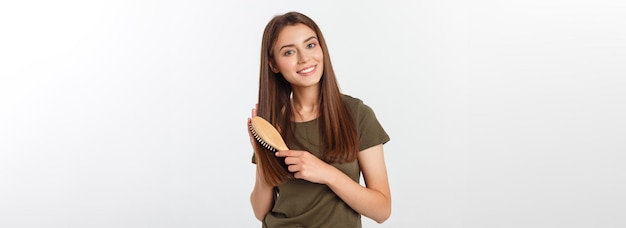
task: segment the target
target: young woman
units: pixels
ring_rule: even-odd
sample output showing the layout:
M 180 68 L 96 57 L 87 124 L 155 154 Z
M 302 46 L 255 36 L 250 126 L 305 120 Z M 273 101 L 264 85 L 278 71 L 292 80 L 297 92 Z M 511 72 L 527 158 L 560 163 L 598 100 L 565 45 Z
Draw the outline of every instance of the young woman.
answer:
M 291 150 L 275 152 L 267 150 L 251 137 L 251 142 L 255 152 L 252 161 L 257 164 L 256 181 L 250 199 L 255 216 L 262 221 L 264 227 L 361 227 L 361 214 L 382 224 L 391 214 L 391 198 L 382 146 L 390 139 L 377 120 L 372 110 L 359 99 L 340 93 L 323 35 L 315 22 L 305 15 L 293 11 L 274 17 L 266 26 L 262 39 L 259 96 L 257 107 L 252 110 L 252 116 L 259 115 L 277 127 Z M 362 173 L 365 186 L 358 183 Z

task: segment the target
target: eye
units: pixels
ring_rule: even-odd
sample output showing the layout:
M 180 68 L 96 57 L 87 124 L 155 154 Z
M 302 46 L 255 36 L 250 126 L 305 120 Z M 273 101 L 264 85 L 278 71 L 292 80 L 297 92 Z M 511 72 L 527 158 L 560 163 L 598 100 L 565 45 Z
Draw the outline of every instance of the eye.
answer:
M 293 50 L 288 50 L 283 53 L 284 56 L 288 56 L 293 54 L 296 52 Z
M 313 48 L 317 46 L 317 44 L 315 43 L 309 43 L 307 46 L 307 48 Z

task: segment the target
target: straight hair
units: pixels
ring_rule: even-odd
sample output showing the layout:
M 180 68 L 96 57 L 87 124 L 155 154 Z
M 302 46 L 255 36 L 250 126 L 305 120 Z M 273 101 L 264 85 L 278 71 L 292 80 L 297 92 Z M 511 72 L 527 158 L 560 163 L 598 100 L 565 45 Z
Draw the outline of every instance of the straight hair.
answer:
M 260 63 L 260 73 L 257 115 L 269 121 L 278 129 L 288 145 L 292 143 L 301 145 L 296 139 L 294 133 L 294 123 L 292 119 L 294 112 L 291 104 L 292 88 L 289 82 L 279 73 L 274 73 L 270 67 L 270 63 L 275 63 L 273 51 L 278 36 L 284 27 L 299 24 L 303 24 L 314 30 L 323 52 L 323 72 L 320 80 L 318 129 L 320 133 L 320 144 L 321 159 L 328 163 L 341 163 L 353 161 L 357 158 L 359 145 L 355 122 L 345 105 L 333 69 L 325 40 L 321 31 L 316 23 L 306 15 L 296 12 L 289 12 L 282 15 L 275 16 L 266 26 L 263 34 Z M 270 151 L 258 143 L 254 146 L 257 152 L 255 156 L 257 165 L 260 165 L 262 175 L 267 183 L 273 186 L 280 184 L 293 177 L 292 173 L 288 171 L 283 158 L 278 158 Z

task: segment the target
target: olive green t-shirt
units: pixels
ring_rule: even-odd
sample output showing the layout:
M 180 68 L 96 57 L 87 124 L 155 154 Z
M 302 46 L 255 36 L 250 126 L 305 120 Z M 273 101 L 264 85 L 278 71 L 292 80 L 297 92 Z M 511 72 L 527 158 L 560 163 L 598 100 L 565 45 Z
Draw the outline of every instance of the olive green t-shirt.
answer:
M 292 179 L 276 187 L 277 195 L 274 205 L 263 221 L 263 227 L 305 227 L 310 228 L 319 227 L 332 228 L 336 227 L 341 228 L 361 227 L 361 215 L 356 212 L 345 203 L 327 186 L 299 179 Z M 373 110 L 359 99 L 344 94 L 343 100 L 355 122 L 359 139 L 359 151 L 388 142 L 390 139 L 375 116 Z M 290 144 L 289 148 L 295 150 L 306 150 L 320 158 L 318 121 L 317 119 L 307 122 L 295 123 L 295 137 L 303 145 Z M 341 164 L 331 164 L 346 174 L 357 183 L 360 179 L 361 171 L 357 160 Z

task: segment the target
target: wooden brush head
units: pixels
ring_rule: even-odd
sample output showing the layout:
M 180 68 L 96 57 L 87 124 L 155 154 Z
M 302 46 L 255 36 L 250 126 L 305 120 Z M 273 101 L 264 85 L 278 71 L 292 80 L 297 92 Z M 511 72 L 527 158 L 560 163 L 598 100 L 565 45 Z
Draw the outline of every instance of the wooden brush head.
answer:
M 277 151 L 289 150 L 282 137 L 275 127 L 263 118 L 258 116 L 254 116 L 251 120 L 251 124 L 250 129 L 253 135 L 256 139 L 258 141 L 266 147 L 271 150 L 279 150 Z

